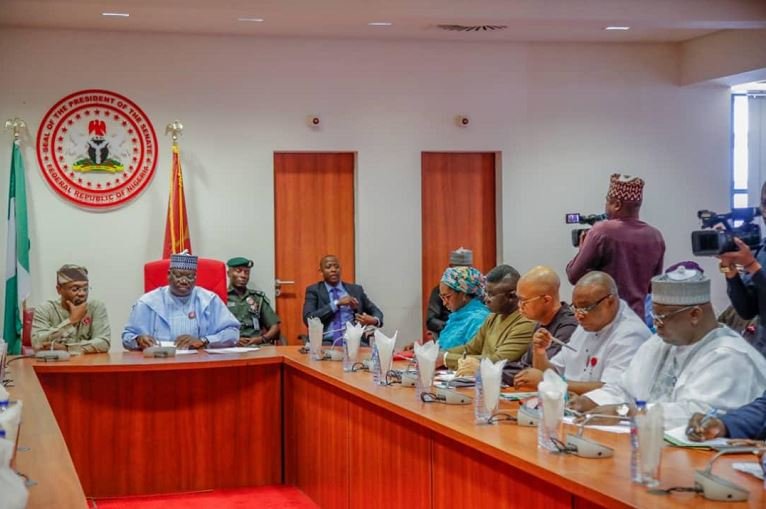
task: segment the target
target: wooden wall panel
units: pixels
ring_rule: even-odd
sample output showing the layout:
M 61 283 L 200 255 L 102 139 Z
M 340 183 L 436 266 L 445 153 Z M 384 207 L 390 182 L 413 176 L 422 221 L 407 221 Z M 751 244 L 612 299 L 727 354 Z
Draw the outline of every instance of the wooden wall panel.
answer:
M 431 507 L 431 448 L 430 433 L 423 428 L 414 426 L 381 409 L 358 400 L 349 407 L 350 443 L 349 447 L 350 495 L 350 508 L 363 507 L 367 509 L 389 509 L 393 508 L 426 509 Z
M 65 439 L 86 495 L 93 497 L 118 496 L 277 484 L 282 481 L 281 437 L 280 364 L 271 365 L 134 372 L 37 373 Z
M 299 488 L 324 509 L 349 509 L 349 501 L 349 401 L 335 393 L 331 387 L 323 385 L 310 377 L 291 368 L 285 367 L 284 379 L 285 465 L 285 483 Z
M 453 509 L 457 507 L 525 508 L 566 509 L 572 508 L 572 495 L 566 491 L 520 470 L 507 465 L 450 439 L 435 437 L 433 444 L 433 509 Z
M 282 286 L 281 293 L 276 300 L 276 310 L 282 321 L 282 335 L 292 344 L 297 343 L 299 334 L 307 333 L 302 320 L 302 308 L 307 286 L 321 280 L 318 268 L 320 258 L 328 253 L 338 255 L 341 264 L 343 281 L 355 281 L 355 227 L 354 182 L 355 153 L 274 153 L 275 242 L 275 274 L 278 279 L 295 281 L 294 285 Z
M 495 153 L 447 153 L 423 152 L 421 164 L 422 209 L 422 283 L 424 316 L 430 293 L 448 264 L 449 253 L 459 247 L 470 248 L 473 252 L 475 266 L 484 274 L 497 264 L 496 231 L 496 196 Z

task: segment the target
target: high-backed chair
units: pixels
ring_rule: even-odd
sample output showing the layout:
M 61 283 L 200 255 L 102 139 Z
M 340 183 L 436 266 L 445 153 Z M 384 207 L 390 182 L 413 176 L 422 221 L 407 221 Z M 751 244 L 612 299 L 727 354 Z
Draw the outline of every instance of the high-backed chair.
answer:
M 22 355 L 30 355 L 34 354 L 34 350 L 32 346 L 31 338 L 32 326 L 35 308 L 33 307 L 28 307 L 24 309 L 22 319 Z
M 203 258 L 198 258 L 196 285 L 216 293 L 226 304 L 227 301 L 227 285 L 228 283 L 225 263 L 219 260 Z M 144 267 L 144 291 L 148 292 L 162 286 L 166 286 L 168 282 L 169 259 L 162 259 L 146 263 Z

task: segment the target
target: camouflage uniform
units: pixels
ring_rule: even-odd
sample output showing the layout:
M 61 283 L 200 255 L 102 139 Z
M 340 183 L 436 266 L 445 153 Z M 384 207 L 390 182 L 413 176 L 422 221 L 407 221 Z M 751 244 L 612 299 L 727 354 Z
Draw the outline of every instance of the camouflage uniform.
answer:
M 276 324 L 280 323 L 280 319 L 272 308 L 268 299 L 262 291 L 249 289 L 242 295 L 238 294 L 232 287 L 228 291 L 228 299 L 227 304 L 229 311 L 240 321 L 240 337 L 245 337 L 249 338 L 259 336 L 268 331 L 269 328 Z

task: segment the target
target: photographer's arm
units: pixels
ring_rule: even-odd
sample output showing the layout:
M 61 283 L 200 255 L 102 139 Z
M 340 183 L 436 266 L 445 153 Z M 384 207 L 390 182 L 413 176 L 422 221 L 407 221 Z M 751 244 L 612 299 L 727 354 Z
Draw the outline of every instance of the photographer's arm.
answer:
M 740 250 L 720 255 L 721 270 L 725 273 L 727 284 L 727 293 L 734 308 L 743 319 L 751 319 L 760 314 L 762 304 L 766 305 L 766 274 L 748 246 L 735 237 L 735 242 Z M 747 284 L 742 279 L 736 269 L 735 265 L 741 265 L 750 276 L 750 280 Z

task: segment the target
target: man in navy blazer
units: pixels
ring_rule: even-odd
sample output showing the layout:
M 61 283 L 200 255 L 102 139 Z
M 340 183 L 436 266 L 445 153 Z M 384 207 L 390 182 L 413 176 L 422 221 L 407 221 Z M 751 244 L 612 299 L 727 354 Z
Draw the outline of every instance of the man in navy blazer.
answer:
M 322 281 L 307 287 L 303 310 L 303 322 L 307 323 L 308 318 L 316 317 L 320 319 L 324 326 L 324 335 L 323 342 L 327 344 L 340 343 L 345 329 L 345 323 L 349 321 L 364 325 L 381 327 L 383 323 L 383 313 L 366 295 L 362 286 L 351 283 L 341 281 L 341 267 L 338 258 L 333 255 L 326 255 L 320 260 L 319 269 L 323 277 Z

